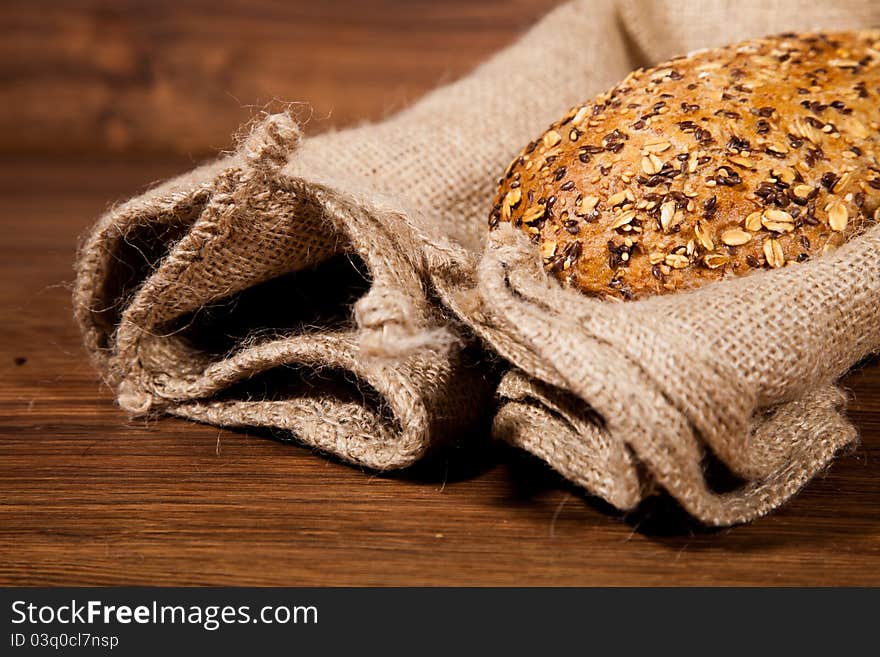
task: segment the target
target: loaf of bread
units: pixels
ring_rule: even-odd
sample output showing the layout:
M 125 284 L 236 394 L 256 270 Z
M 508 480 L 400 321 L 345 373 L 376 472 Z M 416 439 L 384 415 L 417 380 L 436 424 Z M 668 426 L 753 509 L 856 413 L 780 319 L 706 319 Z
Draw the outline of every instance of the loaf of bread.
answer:
M 880 198 L 880 148 L 880 31 L 842 33 L 784 34 L 692 54 L 649 69 L 638 69 L 610 91 L 573 109 L 515 157 L 504 174 L 488 221 L 491 229 L 507 221 L 531 235 L 547 268 L 564 283 L 590 294 L 627 299 L 685 289 L 759 269 L 783 267 L 838 246 L 876 220 Z

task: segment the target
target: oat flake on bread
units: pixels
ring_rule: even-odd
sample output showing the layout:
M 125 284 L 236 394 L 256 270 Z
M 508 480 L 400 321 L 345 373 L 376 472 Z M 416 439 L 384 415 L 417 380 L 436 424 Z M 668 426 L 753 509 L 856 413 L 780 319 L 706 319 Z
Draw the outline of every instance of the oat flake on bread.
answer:
M 514 158 L 503 177 L 489 219 L 490 228 L 506 221 L 528 233 L 537 244 L 546 269 L 567 285 L 591 294 L 624 300 L 685 289 L 759 269 L 779 268 L 835 248 L 877 219 L 880 202 L 880 165 L 877 158 L 880 86 L 880 30 L 833 33 L 784 34 L 704 51 L 634 72 L 608 92 L 574 108 Z

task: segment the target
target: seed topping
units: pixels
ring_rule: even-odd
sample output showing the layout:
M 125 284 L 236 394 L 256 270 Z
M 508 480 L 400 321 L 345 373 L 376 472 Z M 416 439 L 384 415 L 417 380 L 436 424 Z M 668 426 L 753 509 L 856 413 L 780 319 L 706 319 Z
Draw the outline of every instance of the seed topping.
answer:
M 729 229 L 723 232 L 721 236 L 721 241 L 728 246 L 740 246 L 748 243 L 752 239 L 752 235 L 745 231 L 735 228 L 733 229 Z

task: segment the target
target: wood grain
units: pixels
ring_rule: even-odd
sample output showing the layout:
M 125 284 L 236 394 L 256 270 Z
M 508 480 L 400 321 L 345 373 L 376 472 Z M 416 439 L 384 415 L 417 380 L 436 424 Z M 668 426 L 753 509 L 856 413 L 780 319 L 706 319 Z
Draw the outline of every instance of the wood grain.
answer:
M 304 448 L 253 435 L 168 419 L 148 423 L 127 421 L 87 363 L 70 317 L 69 288 L 74 239 L 111 200 L 125 197 L 147 182 L 187 169 L 189 162 L 60 164 L 11 161 L 0 164 L 0 207 L 5 224 L 0 244 L 0 373 L 0 584 L 762 584 L 880 584 L 880 369 L 870 364 L 846 379 L 854 397 L 850 413 L 862 432 L 862 446 L 841 458 L 785 508 L 750 525 L 709 533 L 688 525 L 673 509 L 655 505 L 626 520 L 572 489 L 538 463 L 510 450 L 485 445 L 477 437 L 410 472 L 380 477 L 323 458 Z
M 73 0 L 46 3 L 23 0 L 5 0 L 0 17 L 0 134 L 4 135 L 0 148 L 8 152 L 166 152 L 205 154 L 228 146 L 230 133 L 268 104 L 277 108 L 280 102 L 302 102 L 299 112 L 312 132 L 386 116 L 440 83 L 458 77 L 504 44 L 560 0 L 370 0 L 295 1 L 275 0 L 117 0 L 113 1 Z
M 257 433 L 227 431 L 173 419 L 131 423 L 115 406 L 110 392 L 89 367 L 71 318 L 69 291 L 76 238 L 111 202 L 131 196 L 148 183 L 193 167 L 192 159 L 170 155 L 228 146 L 226 135 L 260 94 L 307 98 L 339 124 L 380 115 L 445 77 L 460 74 L 524 26 L 548 4 L 455 0 L 444 11 L 427 2 L 357 2 L 187 4 L 66 2 L 35 6 L 16 1 L 2 9 L 3 22 L 16 22 L 27 70 L 9 63 L 9 40 L 1 40 L 0 169 L 0 444 L 0 584 L 266 584 L 289 585 L 368 584 L 664 584 L 880 585 L 880 368 L 869 363 L 845 379 L 853 397 L 850 414 L 862 433 L 861 446 L 840 458 L 784 509 L 747 526 L 712 532 L 693 527 L 672 504 L 654 503 L 625 518 L 572 488 L 537 461 L 474 436 L 415 469 L 392 476 L 375 476 Z M 262 39 L 242 69 L 225 60 Z M 233 81 L 238 100 L 222 105 L 221 76 Z M 168 116 L 183 96 L 193 105 Z M 204 109 L 214 112 L 203 126 L 195 119 Z M 247 72 L 263 70 L 256 83 Z M 61 32 L 81 35 L 75 43 Z M 11 156 L 26 148 L 37 154 Z M 287 29 L 294 14 L 303 20 Z

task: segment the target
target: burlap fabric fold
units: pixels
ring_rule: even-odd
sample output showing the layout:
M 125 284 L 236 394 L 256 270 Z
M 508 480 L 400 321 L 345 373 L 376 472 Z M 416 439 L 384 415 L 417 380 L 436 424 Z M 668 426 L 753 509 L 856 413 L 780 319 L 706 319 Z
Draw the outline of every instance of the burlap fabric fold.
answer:
M 498 391 L 503 403 L 494 422 L 494 434 L 539 456 L 568 478 L 621 509 L 631 509 L 659 486 L 669 492 L 695 517 L 707 524 L 726 525 L 754 519 L 781 504 L 830 461 L 838 450 L 856 439 L 856 429 L 841 415 L 845 397 L 832 383 L 856 362 L 879 347 L 878 308 L 880 301 L 880 229 L 872 230 L 831 255 L 775 272 L 765 272 L 685 293 L 631 303 L 609 303 L 563 289 L 546 275 L 534 245 L 506 223 L 491 235 L 478 271 L 480 307 L 473 324 L 485 340 L 517 367 L 506 375 Z M 813 28 L 864 27 L 880 23 L 880 6 L 868 2 L 818 3 L 719 3 L 627 1 L 620 3 L 621 18 L 635 50 L 652 62 L 697 49 L 769 33 Z M 710 463 L 719 462 L 728 475 L 720 491 L 707 476 Z
M 552 13 L 520 40 L 460 81 L 440 89 L 385 122 L 304 139 L 290 115 L 273 115 L 261 123 L 233 154 L 161 186 L 108 212 L 85 239 L 78 258 L 73 305 L 88 348 L 124 410 L 139 417 L 166 413 L 227 426 L 262 426 L 288 430 L 303 442 L 353 462 L 382 470 L 412 463 L 437 441 L 471 432 L 492 415 L 491 375 L 467 361 L 468 339 L 431 296 L 429 261 L 447 261 L 472 281 L 475 256 L 484 240 L 484 214 L 496 178 L 512 152 L 583 94 L 587 84 L 610 85 L 634 64 L 626 58 L 607 58 L 603 49 L 583 45 L 604 40 L 616 54 L 624 50 L 612 4 L 606 1 L 571 4 Z
M 765 33 L 816 27 L 838 28 L 876 23 L 875 3 L 622 2 L 581 0 L 559 7 L 516 42 L 463 79 L 440 89 L 382 123 L 306 138 L 288 114 L 270 116 L 256 127 L 232 154 L 108 211 L 84 240 L 78 260 L 73 305 L 88 348 L 124 409 L 135 416 L 175 415 L 228 426 L 263 426 L 290 431 L 300 442 L 377 470 L 409 465 L 438 441 L 470 432 L 493 412 L 491 368 L 474 358 L 474 335 L 514 364 L 499 388 L 501 407 L 494 421 L 495 434 L 538 455 L 567 477 L 625 510 L 660 485 L 705 522 L 723 524 L 748 519 L 780 503 L 855 434 L 836 411 L 842 396 L 830 384 L 855 358 L 875 347 L 870 330 L 832 345 L 839 350 L 808 371 L 792 355 L 813 356 L 829 337 L 785 350 L 791 326 L 775 323 L 756 370 L 731 336 L 762 320 L 708 303 L 698 316 L 721 313 L 705 325 L 674 305 L 711 301 L 715 292 L 614 307 L 564 292 L 543 276 L 531 246 L 500 230 L 487 245 L 486 219 L 497 179 L 515 153 L 573 105 L 610 87 L 632 69 L 681 52 Z M 742 489 L 720 496 L 707 488 L 700 465 L 709 451 L 745 480 Z M 717 294 L 755 305 L 754 286 L 782 279 L 756 277 Z M 793 315 L 806 300 L 776 296 L 761 307 Z M 847 269 L 855 286 L 866 286 L 864 269 Z M 846 308 L 871 295 L 860 287 Z M 803 265 L 826 273 L 831 260 Z M 813 312 L 825 312 L 834 305 L 825 297 Z M 663 327 L 651 319 L 667 312 Z

